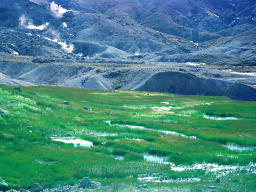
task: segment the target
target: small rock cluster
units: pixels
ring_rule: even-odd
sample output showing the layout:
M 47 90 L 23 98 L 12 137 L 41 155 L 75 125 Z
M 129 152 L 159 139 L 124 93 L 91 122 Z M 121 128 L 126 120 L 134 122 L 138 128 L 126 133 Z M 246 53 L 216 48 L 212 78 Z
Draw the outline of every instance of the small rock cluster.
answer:
M 81 180 L 80 187 L 81 188 L 96 188 L 101 186 L 101 183 L 92 181 L 87 177 L 85 177 Z
M 1 190 L 8 192 L 70 192 L 75 191 L 80 192 L 78 191 L 83 191 L 86 189 L 92 189 L 97 188 L 101 186 L 101 183 L 99 182 L 92 181 L 90 178 L 86 177 L 84 177 L 79 184 L 73 185 L 68 185 L 55 188 L 49 188 L 43 189 L 43 187 L 38 183 L 33 184 L 29 190 L 27 189 L 13 190 L 15 189 L 8 190 L 8 185 L 4 180 L 2 183 L 0 179 L 0 192 L 2 192 Z

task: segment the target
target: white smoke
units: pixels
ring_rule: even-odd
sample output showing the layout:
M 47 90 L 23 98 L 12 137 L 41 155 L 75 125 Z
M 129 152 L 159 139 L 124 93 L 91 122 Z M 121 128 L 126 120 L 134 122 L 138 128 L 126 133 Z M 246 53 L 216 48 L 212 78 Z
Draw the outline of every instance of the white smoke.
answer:
M 70 53 L 72 53 L 74 49 L 74 45 L 73 44 L 67 45 L 66 42 L 63 42 L 59 41 L 58 43 L 62 48 L 63 49 L 67 52 Z
M 21 26 L 25 26 L 26 24 L 26 17 L 23 15 L 19 17 L 20 24 Z
M 63 22 L 62 24 L 63 28 L 67 28 L 68 26 L 66 22 Z
M 49 23 L 48 22 L 44 24 L 37 26 L 36 26 L 29 22 L 26 28 L 28 29 L 35 30 L 42 30 L 46 29 L 49 25 Z
M 62 7 L 62 6 L 57 4 L 53 1 L 50 5 L 50 9 L 54 16 L 57 16 L 55 17 L 59 18 L 63 17 L 64 14 L 70 11 L 71 10 L 68 10 Z
M 25 15 L 21 15 L 19 19 L 20 23 L 21 26 L 27 28 L 27 29 L 36 30 L 45 30 L 49 25 L 49 23 L 47 22 L 44 24 L 38 26 L 34 25 L 32 21 L 27 21 L 27 17 L 26 19 Z
M 54 42 L 60 45 L 62 49 L 63 49 L 68 53 L 72 53 L 74 49 L 74 45 L 72 44 L 68 45 L 65 41 L 61 41 L 55 38 L 56 39 L 51 39 L 47 37 L 44 37 L 46 40 Z

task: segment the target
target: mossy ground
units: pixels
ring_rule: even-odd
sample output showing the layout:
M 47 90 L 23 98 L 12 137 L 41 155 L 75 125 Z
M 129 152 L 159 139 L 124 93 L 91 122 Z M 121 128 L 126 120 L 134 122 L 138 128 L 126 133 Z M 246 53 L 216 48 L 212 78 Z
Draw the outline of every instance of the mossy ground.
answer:
M 256 163 L 256 150 L 241 152 L 228 150 L 224 145 L 228 143 L 233 143 L 238 145 L 256 147 L 256 102 L 249 102 L 235 101 L 222 97 L 184 96 L 167 94 L 123 91 L 104 91 L 54 87 L 23 87 L 19 90 L 12 87 L 0 86 L 0 108 L 6 112 L 0 115 L 0 177 L 9 183 L 10 188 L 28 187 L 37 182 L 46 187 L 76 183 L 83 177 L 87 176 L 94 180 L 102 182 L 104 190 L 125 190 L 123 185 L 132 186 L 134 189 L 141 184 L 137 179 L 141 174 L 147 175 L 158 174 L 167 179 L 194 178 L 201 178 L 200 182 L 192 183 L 150 183 L 148 191 L 160 189 L 185 190 L 200 190 L 207 191 L 209 186 L 214 185 L 216 191 L 232 191 L 234 186 L 236 191 L 256 191 L 256 173 L 240 172 L 230 173 L 216 182 L 216 175 L 200 170 L 193 170 L 181 172 L 171 171 L 169 165 L 143 161 L 143 154 L 163 156 L 169 161 L 178 165 L 191 165 L 197 163 L 214 163 L 222 165 L 246 165 L 252 162 Z M 61 136 L 73 136 L 93 142 L 94 146 L 90 148 L 75 147 L 71 144 L 55 142 L 49 138 L 54 135 Z M 204 119 L 203 114 L 219 117 L 231 116 L 240 118 L 240 120 L 216 121 Z M 168 135 L 156 130 L 173 131 L 188 136 L 194 136 L 199 139 L 191 139 L 175 135 Z M 131 129 L 124 125 L 142 126 L 152 130 Z M 125 157 L 123 161 L 114 159 L 111 155 L 117 155 Z M 169 107 L 170 110 L 153 110 L 155 107 Z M 110 136 L 96 136 L 98 132 L 110 134 Z

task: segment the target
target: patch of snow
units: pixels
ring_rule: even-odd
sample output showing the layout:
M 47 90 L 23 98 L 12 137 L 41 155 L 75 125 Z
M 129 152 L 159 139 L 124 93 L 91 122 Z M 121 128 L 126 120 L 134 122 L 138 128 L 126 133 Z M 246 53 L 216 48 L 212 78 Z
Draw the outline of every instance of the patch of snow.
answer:
M 73 144 L 76 148 L 77 147 L 79 146 L 88 148 L 93 147 L 93 143 L 92 142 L 80 139 L 76 139 L 73 137 L 51 137 L 52 140 L 55 141 L 61 142 L 69 144 Z
M 206 119 L 211 120 L 221 121 L 230 120 L 241 120 L 241 118 L 233 117 L 212 117 L 208 115 L 204 114 L 203 113 L 203 117 Z

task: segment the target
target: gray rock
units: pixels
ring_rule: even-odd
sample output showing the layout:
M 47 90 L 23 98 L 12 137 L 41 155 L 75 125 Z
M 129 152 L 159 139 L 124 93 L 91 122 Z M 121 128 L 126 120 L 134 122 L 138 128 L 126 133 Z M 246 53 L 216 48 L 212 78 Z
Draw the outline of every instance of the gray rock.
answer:
M 101 183 L 92 181 L 90 178 L 86 177 L 85 177 L 81 180 L 80 184 L 80 188 L 96 188 L 101 186 Z
M 6 111 L 0 108 L 0 114 L 2 114 L 6 113 Z
M 31 188 L 31 192 L 42 192 L 43 190 L 42 186 L 38 183 L 36 183 L 32 185 Z
M 92 112 L 93 111 L 92 108 L 85 107 L 82 109 L 89 111 L 87 112 Z
M 69 105 L 71 103 L 68 101 L 63 101 L 63 104 Z
M 138 187 L 140 188 L 148 188 L 148 185 L 147 184 L 143 184 Z
M 6 181 L 1 178 L 0 179 L 0 191 L 4 191 L 8 190 L 8 183 Z

